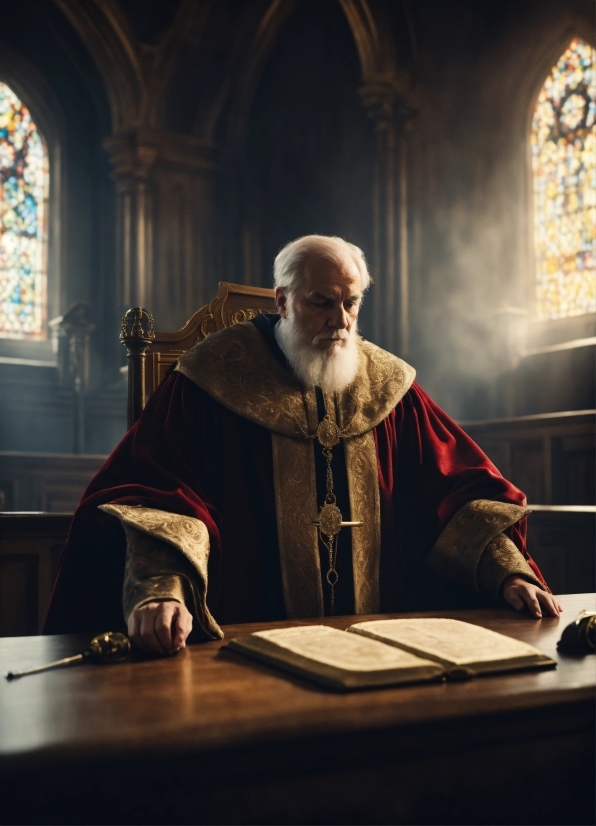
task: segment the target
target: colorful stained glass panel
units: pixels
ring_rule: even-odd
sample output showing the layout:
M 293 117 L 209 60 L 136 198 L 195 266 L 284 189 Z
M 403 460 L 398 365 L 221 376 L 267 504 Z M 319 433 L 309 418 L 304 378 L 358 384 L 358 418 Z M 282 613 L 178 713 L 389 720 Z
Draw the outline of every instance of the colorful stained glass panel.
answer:
M 537 315 L 544 320 L 596 312 L 596 282 L 595 259 L 596 231 L 596 73 L 594 63 L 594 49 L 580 39 L 574 39 L 551 71 L 539 95 L 532 122 L 531 140 L 534 186 L 534 221 L 537 270 Z
M 27 108 L 7 84 L 0 82 L 0 338 L 25 339 L 45 339 L 46 285 L 46 229 L 49 176 L 48 156 L 44 142 Z

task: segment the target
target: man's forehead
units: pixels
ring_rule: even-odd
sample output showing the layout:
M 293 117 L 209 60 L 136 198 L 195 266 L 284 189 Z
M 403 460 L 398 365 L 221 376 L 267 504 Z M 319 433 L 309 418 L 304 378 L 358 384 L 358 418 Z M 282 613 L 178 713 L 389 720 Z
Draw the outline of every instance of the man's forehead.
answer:
M 361 295 L 362 290 L 361 281 L 361 275 L 355 263 L 349 259 L 343 259 L 336 261 L 320 256 L 314 256 L 305 262 L 303 285 L 308 294 L 320 293 L 328 297 L 332 297 L 337 294 L 339 288 L 342 292 L 346 290 L 355 295 Z

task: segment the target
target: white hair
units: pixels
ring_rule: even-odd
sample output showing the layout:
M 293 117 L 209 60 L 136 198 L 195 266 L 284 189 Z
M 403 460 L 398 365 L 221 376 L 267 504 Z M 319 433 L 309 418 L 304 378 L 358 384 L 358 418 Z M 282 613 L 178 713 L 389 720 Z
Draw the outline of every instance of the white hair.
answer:
M 339 237 L 313 234 L 298 238 L 284 246 L 277 255 L 274 262 L 274 287 L 282 287 L 288 292 L 293 292 L 299 284 L 304 274 L 304 266 L 309 257 L 319 257 L 340 265 L 349 261 L 355 265 L 361 277 L 362 293 L 367 290 L 371 282 L 371 278 L 364 253 L 360 248 Z

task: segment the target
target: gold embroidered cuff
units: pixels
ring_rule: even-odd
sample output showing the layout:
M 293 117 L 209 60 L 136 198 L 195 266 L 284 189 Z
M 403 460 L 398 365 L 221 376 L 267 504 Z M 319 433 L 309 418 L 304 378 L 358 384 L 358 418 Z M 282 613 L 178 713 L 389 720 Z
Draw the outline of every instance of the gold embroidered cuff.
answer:
M 185 594 L 184 579 L 188 577 L 190 564 L 179 555 L 172 547 L 162 540 L 141 531 L 127 524 L 123 524 L 127 542 L 127 554 L 123 590 L 123 611 L 126 622 L 133 610 L 149 602 L 156 601 L 174 600 L 192 606 L 192 598 L 188 601 Z M 181 570 L 182 562 L 186 569 L 183 574 Z M 188 580 L 186 590 L 189 591 Z
M 513 541 L 504 534 L 498 534 L 488 545 L 482 555 L 477 570 L 477 582 L 479 592 L 495 604 L 500 601 L 502 585 L 509 576 L 518 575 L 542 589 L 543 587 Z
M 450 580 L 478 591 L 477 570 L 482 555 L 487 546 L 495 537 L 530 513 L 531 509 L 511 504 L 479 499 L 466 504 L 455 514 L 440 535 L 426 560 L 426 564 L 435 572 Z
M 183 578 L 177 575 L 170 576 L 161 574 L 144 580 L 134 580 L 130 577 L 124 582 L 123 599 L 123 610 L 126 621 L 134 610 L 150 602 L 175 601 L 186 605 L 185 593 Z
M 155 509 L 132 506 L 108 504 L 98 507 L 103 511 L 119 518 L 127 534 L 127 543 L 131 551 L 127 556 L 123 599 L 125 614 L 140 604 L 135 602 L 135 594 L 140 595 L 143 603 L 152 600 L 149 592 L 165 594 L 180 594 L 181 586 L 183 599 L 178 600 L 187 604 L 205 635 L 208 639 L 223 638 L 223 633 L 208 609 L 206 600 L 208 576 L 207 569 L 210 548 L 208 531 L 204 523 L 197 519 Z M 150 545 L 139 548 L 138 531 L 151 540 Z M 135 533 L 128 532 L 129 528 L 135 529 Z M 161 581 L 162 575 L 170 579 Z M 145 583 L 142 587 L 137 584 L 141 582 Z

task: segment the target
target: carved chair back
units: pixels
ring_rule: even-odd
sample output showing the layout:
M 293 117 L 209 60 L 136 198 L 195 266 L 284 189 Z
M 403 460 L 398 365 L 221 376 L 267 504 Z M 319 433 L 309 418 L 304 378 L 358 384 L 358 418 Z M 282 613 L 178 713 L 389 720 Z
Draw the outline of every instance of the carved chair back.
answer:
M 175 332 L 157 332 L 153 330 L 154 321 L 152 316 L 143 308 L 132 308 L 123 316 L 120 340 L 127 347 L 128 362 L 128 428 L 132 426 L 140 416 L 147 400 L 163 380 L 168 369 L 184 352 L 213 333 L 236 323 L 247 321 L 264 312 L 276 312 L 274 289 L 220 282 L 218 296 L 209 304 L 196 311 L 183 328 Z

